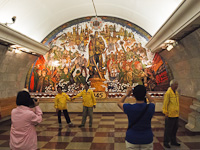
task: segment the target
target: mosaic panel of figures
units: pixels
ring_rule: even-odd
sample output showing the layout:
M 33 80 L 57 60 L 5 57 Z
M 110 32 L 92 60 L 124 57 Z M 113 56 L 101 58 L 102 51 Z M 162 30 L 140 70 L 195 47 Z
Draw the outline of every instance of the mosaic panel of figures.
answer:
M 169 79 L 172 77 L 171 72 L 167 64 L 157 53 L 153 53 L 144 47 L 150 37 L 150 35 L 140 28 L 129 22 L 116 18 L 114 20 L 110 17 L 102 17 L 101 25 L 96 30 L 90 20 L 91 16 L 86 18 L 78 19 L 65 24 L 56 29 L 44 39 L 43 43 L 49 46 L 50 48 L 49 52 L 44 55 L 39 57 L 32 65 L 27 75 L 25 86 L 32 92 L 45 92 L 47 93 L 56 91 L 57 84 L 63 87 L 63 91 L 72 93 L 80 91 L 86 83 L 90 84 L 92 89 L 97 92 L 96 96 L 105 98 L 109 92 L 125 92 L 127 87 L 138 84 L 142 84 L 146 86 L 149 91 L 162 91 L 166 90 L 169 84 Z

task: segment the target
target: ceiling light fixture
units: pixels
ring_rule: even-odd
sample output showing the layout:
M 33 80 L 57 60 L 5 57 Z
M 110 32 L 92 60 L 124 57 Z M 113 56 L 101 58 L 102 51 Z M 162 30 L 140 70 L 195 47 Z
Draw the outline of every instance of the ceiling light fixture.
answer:
M 167 40 L 163 43 L 169 44 L 170 43 L 174 43 L 176 41 L 172 40 Z
M 37 56 L 38 56 L 40 55 L 33 52 L 31 52 L 31 50 L 27 48 L 17 45 L 12 45 L 8 47 L 8 51 L 13 52 L 17 54 L 19 54 L 23 52 L 29 54 Z
M 165 50 L 169 51 L 174 48 L 174 47 L 178 45 L 178 42 L 174 40 L 167 40 L 162 44 L 159 46 L 163 49 L 167 49 Z
M 174 48 L 172 44 L 168 44 L 167 48 L 165 48 L 169 51 Z
M 18 49 L 14 49 L 14 51 L 16 54 L 20 54 L 22 51 Z

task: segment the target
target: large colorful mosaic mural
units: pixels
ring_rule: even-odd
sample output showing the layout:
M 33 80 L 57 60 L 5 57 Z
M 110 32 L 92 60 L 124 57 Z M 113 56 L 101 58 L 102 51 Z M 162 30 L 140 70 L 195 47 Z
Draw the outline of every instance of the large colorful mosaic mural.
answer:
M 32 65 L 27 75 L 25 86 L 32 92 L 51 92 L 56 90 L 57 85 L 61 85 L 65 92 L 73 92 L 81 90 L 86 83 L 90 84 L 94 91 L 99 92 L 125 92 L 127 87 L 138 84 L 142 84 L 146 86 L 148 90 L 163 91 L 167 89 L 171 75 L 170 69 L 168 68 L 167 64 L 157 53 L 155 54 L 144 47 L 150 38 L 151 36 L 141 28 L 132 23 L 118 18 L 108 17 L 101 17 L 99 28 L 94 28 L 94 22 L 91 21 L 91 17 L 86 17 L 84 18 L 77 19 L 64 24 L 56 29 L 45 38 L 42 43 L 49 46 L 50 48 L 49 52 L 45 55 L 38 58 Z

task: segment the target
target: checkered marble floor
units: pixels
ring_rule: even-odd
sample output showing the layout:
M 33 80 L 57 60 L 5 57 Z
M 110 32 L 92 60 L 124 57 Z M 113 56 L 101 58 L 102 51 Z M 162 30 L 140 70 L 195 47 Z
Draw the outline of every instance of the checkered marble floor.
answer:
M 88 120 L 84 128 L 78 128 L 78 125 L 80 125 L 82 117 L 80 113 L 69 113 L 72 122 L 77 126 L 73 127 L 69 127 L 65 121 L 64 117 L 62 115 L 62 127 L 57 122 L 57 118 L 56 114 L 52 113 L 44 113 L 43 117 L 43 121 L 37 126 L 38 142 L 38 150 L 125 150 L 125 134 L 127 127 L 127 118 L 125 114 L 121 113 L 94 113 L 93 120 L 93 127 L 89 129 Z M 177 134 L 178 142 L 181 143 L 181 147 L 171 147 L 171 150 L 200 150 L 200 133 L 192 133 L 185 129 L 185 122 L 180 121 L 180 126 Z M 164 122 L 164 116 L 160 113 L 156 113 L 152 120 L 152 125 L 154 136 L 154 150 L 164 150 L 163 144 Z M 10 120 L 0 123 L 0 150 L 9 150 L 9 140 Z

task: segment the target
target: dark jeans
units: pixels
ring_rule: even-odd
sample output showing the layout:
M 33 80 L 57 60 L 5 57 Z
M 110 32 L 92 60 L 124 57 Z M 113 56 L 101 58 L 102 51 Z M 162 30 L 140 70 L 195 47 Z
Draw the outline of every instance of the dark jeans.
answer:
M 164 143 L 168 144 L 169 142 L 174 143 L 178 142 L 176 140 L 176 135 L 178 128 L 178 122 L 179 118 L 177 117 L 169 117 L 167 118 L 166 116 L 165 120 L 165 124 L 164 139 Z
M 93 115 L 93 107 L 89 107 L 83 106 L 83 110 L 82 119 L 82 125 L 85 125 L 86 121 L 87 115 L 89 116 L 89 125 L 92 125 Z
M 67 123 L 69 124 L 71 121 L 67 110 L 63 110 L 63 113 Z M 60 109 L 57 113 L 58 117 L 58 122 L 61 123 L 61 111 Z

